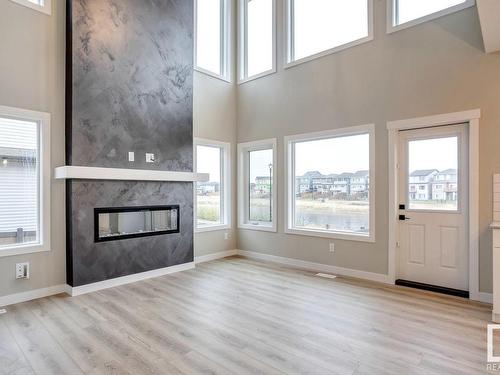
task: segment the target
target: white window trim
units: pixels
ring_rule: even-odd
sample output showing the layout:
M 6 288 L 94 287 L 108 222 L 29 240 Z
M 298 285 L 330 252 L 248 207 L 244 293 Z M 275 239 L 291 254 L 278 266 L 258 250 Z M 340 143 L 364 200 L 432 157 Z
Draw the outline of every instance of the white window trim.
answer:
M 276 137 L 271 139 L 268 139 L 238 144 L 238 228 L 245 229 L 272 232 L 277 232 L 277 191 L 278 187 L 277 180 L 278 169 L 277 156 L 277 141 Z M 263 150 L 266 149 L 273 149 L 273 178 L 272 201 L 273 206 L 272 217 L 272 221 L 271 225 L 257 224 L 249 223 L 247 219 L 248 207 L 248 186 L 247 182 L 249 178 L 249 171 L 246 162 L 248 160 L 247 155 L 249 151 L 254 151 Z
M 39 5 L 32 2 L 28 0 L 10 0 L 18 4 L 32 9 L 38 11 L 47 15 L 51 15 L 51 4 L 52 0 L 44 0 L 43 5 Z
M 290 136 L 284 137 L 285 145 L 285 190 L 286 194 L 285 215 L 285 233 L 292 234 L 346 240 L 366 242 L 375 242 L 375 196 L 376 192 L 375 171 L 375 124 L 369 124 L 367 125 L 355 126 L 318 132 Z M 369 199 L 370 210 L 369 215 L 369 235 L 354 234 L 338 231 L 325 231 L 314 229 L 299 229 L 294 227 L 293 222 L 295 174 L 293 149 L 292 145 L 296 142 L 318 140 L 336 137 L 340 137 L 356 135 L 369 134 L 369 141 L 370 147 L 369 156 L 370 160 L 369 165 L 370 170 L 369 175 L 370 180 Z
M 272 28 L 272 68 L 268 70 L 252 76 L 247 76 L 248 57 L 247 40 L 248 35 L 247 32 L 247 18 L 248 0 L 239 0 L 238 5 L 238 84 L 243 84 L 243 83 L 258 79 L 277 72 L 277 26 L 276 0 L 272 0 L 273 13 L 272 18 L 273 25 Z
M 47 113 L 28 110 L 11 107 L 0 106 L 0 117 L 4 117 L 16 119 L 33 121 L 39 123 L 39 174 L 40 178 L 39 195 L 39 200 L 40 210 L 38 227 L 40 239 L 39 244 L 22 244 L 5 247 L 0 249 L 0 257 L 48 251 L 51 251 L 51 231 L 50 227 L 51 215 L 51 171 L 50 148 L 50 123 L 51 115 Z
M 193 56 L 194 60 L 193 64 L 194 66 L 194 70 L 204 74 L 221 80 L 225 82 L 231 83 L 231 78 L 232 74 L 231 67 L 231 49 L 230 47 L 232 43 L 231 31 L 231 13 L 232 15 L 231 1 L 227 0 L 222 0 L 221 13 L 221 55 L 220 57 L 221 67 L 220 67 L 222 74 L 220 75 L 205 69 L 197 66 L 197 18 L 198 0 L 195 0 L 194 5 L 194 52 Z
M 194 170 L 196 173 L 197 151 L 197 146 L 219 147 L 222 151 L 221 156 L 221 189 L 220 187 L 222 208 L 221 210 L 222 218 L 224 223 L 197 228 L 197 193 L 196 184 L 194 184 L 194 223 L 195 233 L 199 233 L 231 229 L 231 158 L 231 147 L 230 143 L 200 138 L 194 138 L 194 150 L 193 154 L 194 166 Z
M 285 0 L 285 11 L 284 34 L 285 38 L 284 49 L 284 67 L 287 69 L 307 62 L 326 56 L 366 43 L 372 41 L 374 38 L 374 9 L 373 0 L 367 0 L 368 4 L 368 36 L 312 55 L 296 60 L 292 60 L 293 53 L 292 26 L 293 28 L 292 15 L 292 0 Z
M 397 25 L 396 24 L 396 12 L 395 14 L 396 2 L 398 0 L 387 0 L 387 33 L 389 34 L 415 26 L 438 18 L 460 11 L 475 5 L 475 0 L 467 0 L 463 4 L 459 4 L 425 16 Z

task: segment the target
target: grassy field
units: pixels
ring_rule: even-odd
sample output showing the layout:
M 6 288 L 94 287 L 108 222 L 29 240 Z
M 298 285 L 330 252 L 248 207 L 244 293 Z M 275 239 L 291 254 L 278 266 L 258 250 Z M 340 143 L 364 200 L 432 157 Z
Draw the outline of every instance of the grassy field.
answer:
M 220 195 L 208 195 L 206 196 L 197 196 L 197 218 L 199 221 L 212 222 L 220 222 Z
M 365 201 L 322 200 L 302 199 L 297 199 L 296 201 L 298 210 L 303 213 L 351 213 L 355 212 L 361 214 L 369 211 L 369 203 Z M 199 220 L 204 220 L 212 222 L 216 222 L 220 220 L 220 197 L 217 195 L 209 195 L 205 196 L 198 196 L 197 216 Z M 264 198 L 260 199 L 256 198 L 252 198 L 252 205 L 257 211 L 261 209 L 267 213 L 269 205 L 269 198 Z

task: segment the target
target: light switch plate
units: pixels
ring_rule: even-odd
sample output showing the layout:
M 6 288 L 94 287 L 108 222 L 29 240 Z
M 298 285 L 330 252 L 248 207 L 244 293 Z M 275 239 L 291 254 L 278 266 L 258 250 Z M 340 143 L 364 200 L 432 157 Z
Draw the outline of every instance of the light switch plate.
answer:
M 25 263 L 16 263 L 16 279 L 29 279 L 29 263 L 27 262 Z

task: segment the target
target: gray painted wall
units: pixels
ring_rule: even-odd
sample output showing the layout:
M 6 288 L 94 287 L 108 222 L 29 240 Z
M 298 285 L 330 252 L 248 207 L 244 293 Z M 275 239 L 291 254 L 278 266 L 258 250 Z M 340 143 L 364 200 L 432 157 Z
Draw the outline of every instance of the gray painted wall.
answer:
M 500 171 L 500 149 L 497 144 L 500 137 L 500 54 L 485 55 L 476 8 L 471 8 L 452 15 L 389 35 L 385 31 L 385 0 L 375 0 L 375 41 L 365 44 L 285 70 L 279 52 L 278 73 L 238 86 L 238 142 L 277 137 L 279 144 L 278 233 L 268 233 L 239 230 L 237 248 L 378 273 L 387 273 L 388 251 L 388 151 L 386 121 L 481 108 L 482 112 L 480 143 L 480 291 L 492 292 L 491 233 L 488 226 L 492 218 L 492 202 L 491 180 L 493 172 Z M 376 244 L 336 240 L 336 250 L 334 254 L 329 253 L 327 239 L 284 234 L 284 203 L 283 136 L 365 124 L 376 123 Z M 283 51 L 283 10 L 280 4 L 278 11 L 278 52 Z
M 17 107 L 49 112 L 52 116 L 51 129 L 51 164 L 53 168 L 65 164 L 64 93 L 65 49 L 65 0 L 52 0 L 52 15 L 48 16 L 6 0 L 0 2 L 0 32 L 2 43 L 0 50 L 0 105 Z M 0 296 L 19 293 L 66 283 L 65 250 L 65 185 L 63 181 L 52 180 L 51 203 L 51 232 L 52 248 L 51 252 L 0 258 Z M 194 130 L 195 136 L 232 142 L 236 140 L 236 119 L 235 86 L 195 72 L 194 83 Z M 205 255 L 220 251 L 234 249 L 236 244 L 235 230 L 233 225 L 230 240 L 224 240 L 224 231 L 195 234 L 195 255 Z M 15 280 L 15 263 L 26 261 L 31 263 L 30 280 Z
M 52 13 L 50 17 L 10 1 L 0 1 L 0 31 L 2 47 L 0 49 L 0 105 L 24 108 L 51 113 L 51 167 L 64 165 L 64 119 L 65 11 L 64 0 L 53 1 Z M 52 248 L 50 252 L 0 258 L 0 296 L 23 292 L 65 283 L 65 184 L 61 181 L 52 180 L 51 191 L 51 242 Z M 31 265 L 30 280 L 15 280 L 15 263 L 29 261 Z
M 224 251 L 236 249 L 236 205 L 236 136 L 237 132 L 236 123 L 237 110 L 236 106 L 237 86 L 233 83 L 229 83 L 195 71 L 194 76 L 194 137 L 231 143 L 231 153 L 232 157 L 231 164 L 232 181 L 231 198 L 232 203 L 231 228 L 226 230 L 195 233 L 195 256 L 202 256 Z M 232 52 L 230 58 L 230 63 L 232 71 L 232 82 L 234 82 L 235 74 L 236 38 L 232 38 Z M 236 5 L 232 5 L 231 29 L 235 31 L 236 13 Z M 225 240 L 224 233 L 229 234 L 229 239 Z

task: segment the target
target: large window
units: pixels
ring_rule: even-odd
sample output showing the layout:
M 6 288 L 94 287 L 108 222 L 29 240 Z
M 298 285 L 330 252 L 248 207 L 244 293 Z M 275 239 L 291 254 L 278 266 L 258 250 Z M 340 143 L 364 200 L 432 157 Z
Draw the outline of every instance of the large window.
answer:
M 240 0 L 239 33 L 240 38 L 239 43 L 239 79 L 240 83 L 250 79 L 259 77 L 276 71 L 276 56 L 275 51 L 276 29 L 275 14 L 276 0 Z
M 230 9 L 228 0 L 196 0 L 196 36 L 195 63 L 196 69 L 207 74 L 229 81 L 229 31 Z
M 239 196 L 239 213 L 238 224 L 240 228 L 272 231 L 276 231 L 276 147 L 276 139 L 238 144 Z
M 371 125 L 331 131 L 286 137 L 287 158 L 287 233 L 369 241 L 374 241 L 374 159 L 373 155 L 374 127 Z
M 287 64 L 299 61 L 306 61 L 312 58 L 318 57 L 373 39 L 372 22 L 373 5 L 372 0 L 287 0 Z
M 226 229 L 230 227 L 230 167 L 229 163 L 230 151 L 230 145 L 227 143 L 207 140 L 195 139 L 195 147 L 196 173 L 209 173 L 209 181 L 203 182 L 198 182 L 196 188 L 196 231 L 204 231 Z
M 394 31 L 419 24 L 423 22 L 431 20 L 453 12 L 467 8 L 475 4 L 475 0 L 388 0 L 390 17 L 387 19 L 392 23 L 388 25 L 388 32 Z
M 0 256 L 39 251 L 49 250 L 50 200 L 50 161 L 49 138 L 49 116 L 45 114 L 6 107 L 0 107 Z
M 12 1 L 19 4 L 39 11 L 46 14 L 50 15 L 51 13 L 51 1 L 53 0 L 10 0 Z

